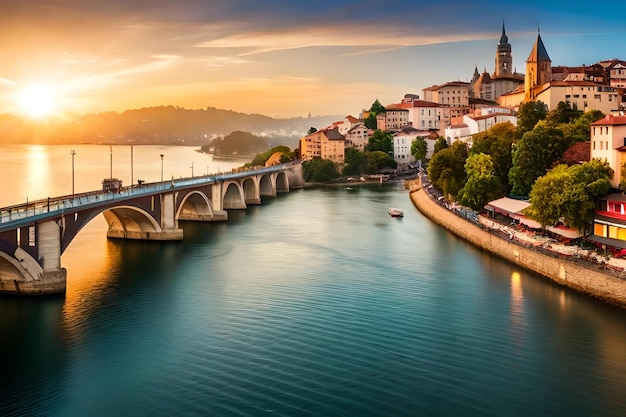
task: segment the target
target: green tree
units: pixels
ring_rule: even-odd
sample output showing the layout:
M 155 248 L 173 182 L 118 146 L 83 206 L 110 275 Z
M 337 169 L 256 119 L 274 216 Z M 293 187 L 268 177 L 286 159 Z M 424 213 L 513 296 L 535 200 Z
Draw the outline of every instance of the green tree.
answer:
M 366 172 L 369 174 L 377 173 L 386 168 L 390 168 L 394 169 L 397 167 L 397 163 L 388 153 L 381 151 L 369 151 L 365 153 L 367 159 L 367 163 Z
M 529 101 L 531 102 L 522 103 L 519 108 L 517 115 L 517 123 L 518 137 L 522 137 L 523 133 L 533 130 L 536 124 L 547 117 L 548 109 L 547 105 L 541 101 Z
M 384 107 L 377 98 L 370 107 L 368 116 L 364 119 L 364 123 L 367 128 L 372 129 L 377 129 L 377 120 L 376 116 L 381 113 L 386 112 Z
M 384 106 L 380 103 L 378 99 L 375 99 L 375 100 L 372 104 L 369 111 L 374 113 L 377 114 L 385 112 L 385 110 Z
M 532 131 L 526 132 L 522 138 L 515 146 L 513 152 L 513 156 L 512 167 L 509 173 L 509 180 L 512 187 L 512 192 L 518 195 L 528 195 L 531 189 L 533 184 L 538 177 L 545 175 L 548 170 L 560 159 L 565 151 L 572 144 L 563 135 L 561 130 L 541 122 Z
M 605 116 L 601 111 L 593 109 L 595 110 L 588 110 L 572 121 L 566 124 L 560 126 L 563 131 L 565 137 L 569 138 L 573 143 L 590 141 L 590 124 L 601 119 Z
M 369 113 L 367 117 L 364 120 L 364 124 L 368 129 L 372 129 L 373 130 L 377 129 L 377 118 L 375 113 Z
M 557 105 L 557 107 L 549 111 L 546 117 L 546 122 L 554 125 L 570 123 L 582 115 L 582 112 L 572 107 L 570 103 L 561 101 Z
M 557 166 L 551 170 L 544 176 L 538 178 L 533 186 L 530 195 L 530 207 L 526 210 L 526 214 L 539 222 L 544 226 L 552 225 L 563 219 L 568 226 L 584 231 L 591 223 L 594 215 L 597 199 L 607 194 L 611 188 L 610 182 L 613 172 L 608 163 L 595 159 L 580 165 L 569 166 L 562 164 Z
M 339 177 L 339 175 L 336 164 L 329 160 L 325 160 L 319 157 L 313 157 L 311 160 L 304 162 L 302 167 L 303 171 L 303 177 L 306 182 L 325 182 Z
M 478 211 L 482 210 L 488 202 L 502 196 L 501 187 L 498 179 L 494 173 L 494 166 L 490 156 L 482 153 L 471 154 L 468 158 L 465 164 L 465 169 L 467 176 L 467 181 L 463 187 L 459 192 L 459 202 L 464 205 Z
M 315 127 L 310 127 L 307 133 L 307 136 L 312 134 L 318 131 L 317 130 Z
M 365 173 L 367 166 L 368 162 L 366 154 L 362 152 L 355 148 L 349 148 L 345 150 L 343 175 L 359 175 Z
M 442 150 L 448 148 L 448 144 L 445 138 L 440 136 L 436 141 L 434 147 L 433 152 L 433 156 Z
M 449 148 L 443 149 L 434 155 L 429 164 L 428 169 L 428 175 L 432 184 L 446 195 L 456 196 L 465 183 L 466 177 L 465 165 L 468 155 L 467 145 L 463 142 L 456 142 Z
M 417 137 L 411 144 L 411 153 L 417 161 L 421 160 L 425 160 L 427 152 L 428 147 L 427 143 L 423 137 Z
M 512 149 L 517 133 L 516 128 L 511 122 L 505 122 L 496 124 L 486 131 L 477 134 L 473 136 L 473 144 L 469 154 L 478 154 L 483 153 L 490 156 L 493 164 L 494 174 L 498 180 L 500 190 L 508 190 L 509 178 L 509 172 L 512 166 Z
M 378 128 L 370 138 L 369 137 L 368 143 L 365 147 L 365 151 L 381 151 L 386 153 L 393 152 L 393 138 L 391 133 L 379 129 Z

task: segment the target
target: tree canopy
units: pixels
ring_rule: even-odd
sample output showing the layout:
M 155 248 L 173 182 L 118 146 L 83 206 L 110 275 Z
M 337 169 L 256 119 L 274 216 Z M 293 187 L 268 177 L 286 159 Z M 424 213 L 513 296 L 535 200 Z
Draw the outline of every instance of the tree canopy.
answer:
M 397 167 L 397 163 L 388 153 L 380 151 L 373 151 L 371 152 L 365 152 L 367 160 L 366 173 L 371 174 L 379 172 L 385 168 L 389 168 L 394 169 Z
M 332 161 L 323 159 L 319 157 L 313 157 L 311 160 L 304 162 L 302 167 L 303 171 L 303 177 L 306 182 L 325 182 L 339 177 L 339 175 L 336 164 Z
M 518 195 L 528 195 L 535 180 L 539 177 L 545 175 L 548 170 L 560 159 L 564 152 L 571 144 L 570 140 L 566 139 L 560 129 L 541 122 L 531 131 L 526 132 L 522 138 L 515 146 L 513 152 L 512 167 L 509 173 L 509 180 L 512 187 L 512 192 Z
M 517 123 L 518 137 L 521 137 L 524 133 L 532 130 L 539 121 L 545 119 L 548 113 L 548 107 L 543 101 L 529 101 L 520 105 L 517 115 Z
M 365 151 L 381 151 L 386 153 L 393 152 L 393 138 L 391 133 L 379 129 L 378 128 L 370 138 L 369 137 L 368 143 L 365 147 Z
M 436 141 L 434 147 L 433 152 L 433 156 L 442 150 L 448 148 L 448 144 L 445 138 L 440 136 Z
M 370 107 L 368 116 L 364 119 L 364 123 L 367 128 L 372 129 L 377 129 L 377 120 L 376 116 L 380 113 L 384 113 L 386 108 L 382 105 L 377 98 Z
M 488 202 L 502 196 L 501 187 L 498 179 L 494 173 L 494 166 L 491 157 L 483 153 L 471 154 L 467 159 L 465 165 L 465 169 L 467 176 L 467 181 L 463 187 L 459 192 L 459 202 L 464 205 L 478 211 L 482 209 Z
M 436 188 L 442 191 L 445 195 L 456 196 L 465 183 L 466 179 L 465 165 L 468 154 L 467 145 L 463 142 L 456 142 L 449 148 L 443 149 L 434 155 L 429 164 L 428 169 L 428 175 L 431 182 Z
M 597 198 L 606 195 L 611 187 L 610 182 L 613 172 L 608 163 L 595 159 L 580 165 L 568 166 L 563 164 L 556 166 L 545 175 L 537 179 L 530 193 L 530 207 L 526 210 L 526 214 L 539 222 L 544 226 L 553 225 L 562 219 L 570 227 L 580 230 L 584 230 L 591 224 L 595 210 Z
M 498 189 L 504 191 L 509 189 L 509 172 L 512 166 L 512 148 L 517 134 L 515 126 L 509 122 L 495 124 L 489 129 L 473 136 L 473 145 L 470 150 L 470 154 L 478 154 L 482 153 L 490 156 L 493 164 L 494 175 L 498 180 Z
M 428 145 L 424 138 L 418 136 L 411 144 L 411 153 L 417 161 L 421 160 L 425 160 L 427 152 Z
M 368 163 L 366 154 L 362 152 L 355 148 L 347 148 L 345 151 L 343 173 L 345 175 L 359 175 L 365 173 L 367 168 L 367 163 Z

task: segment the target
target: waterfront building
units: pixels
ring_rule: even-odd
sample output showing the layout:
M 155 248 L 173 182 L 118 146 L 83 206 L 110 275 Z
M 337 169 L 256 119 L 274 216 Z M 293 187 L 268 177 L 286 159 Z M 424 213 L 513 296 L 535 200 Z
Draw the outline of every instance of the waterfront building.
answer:
M 336 129 L 323 129 L 321 136 L 320 134 L 321 158 L 323 159 L 332 161 L 338 164 L 343 164 L 345 155 L 345 137 Z
M 626 196 L 622 193 L 614 193 L 599 199 L 594 216 L 592 234 L 588 236 L 588 239 L 598 244 L 611 248 L 616 248 L 621 251 L 626 249 Z
M 411 126 L 405 126 L 404 128 L 392 133 L 393 137 L 393 158 L 398 164 L 398 166 L 405 166 L 415 162 L 415 158 L 411 153 L 411 147 L 414 140 L 418 137 L 426 138 L 431 132 L 417 129 Z
M 357 123 L 346 133 L 345 138 L 345 147 L 348 148 L 352 147 L 356 148 L 360 151 L 364 151 L 367 144 L 368 144 L 370 136 L 374 133 L 369 129 L 362 123 Z
M 608 162 L 615 173 L 611 181 L 612 188 L 618 188 L 621 180 L 621 167 L 626 161 L 626 116 L 621 116 L 607 115 L 602 119 L 592 123 L 590 127 L 591 155 L 591 159 L 599 159 Z

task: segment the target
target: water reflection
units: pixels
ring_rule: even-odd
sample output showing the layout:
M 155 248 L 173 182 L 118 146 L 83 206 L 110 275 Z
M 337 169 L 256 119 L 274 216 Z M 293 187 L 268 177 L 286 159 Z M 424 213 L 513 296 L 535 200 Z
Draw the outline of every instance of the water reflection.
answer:
M 29 145 L 25 157 L 25 166 L 22 192 L 25 194 L 24 199 L 30 195 L 30 200 L 36 199 L 50 192 L 52 178 L 49 174 L 50 168 L 50 155 L 46 151 L 48 147 L 37 145 Z
M 524 296 L 522 286 L 522 278 L 520 272 L 513 272 L 511 276 L 511 307 L 510 311 L 511 321 L 511 328 L 516 345 L 523 345 L 525 323 L 524 322 Z

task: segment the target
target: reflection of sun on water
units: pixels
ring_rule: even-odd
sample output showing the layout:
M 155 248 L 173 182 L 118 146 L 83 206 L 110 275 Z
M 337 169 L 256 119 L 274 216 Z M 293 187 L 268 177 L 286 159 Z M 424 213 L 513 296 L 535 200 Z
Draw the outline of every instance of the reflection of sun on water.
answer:
M 67 281 L 64 314 L 64 319 L 71 329 L 79 329 L 83 327 L 78 324 L 89 319 L 89 312 L 97 303 L 102 294 L 112 285 L 117 275 L 117 271 L 120 254 L 120 248 L 112 244 L 106 237 L 107 226 L 103 216 L 99 215 L 82 229 L 62 256 L 62 264 L 67 270 Z
M 524 300 L 523 292 L 521 282 L 521 275 L 517 272 L 513 272 L 511 279 L 511 313 L 510 311 L 511 319 L 511 328 L 516 338 L 520 343 L 523 336 L 524 328 L 524 321 L 523 317 L 524 313 L 524 308 L 523 304 Z
M 23 189 L 26 195 L 25 196 L 30 196 L 30 200 L 41 199 L 49 195 L 49 190 L 54 188 L 50 184 L 51 178 L 50 173 L 51 169 L 50 165 L 49 156 L 45 146 L 37 145 L 33 145 L 28 148 L 26 156 L 26 164 L 27 168 L 25 171 L 25 181 Z

